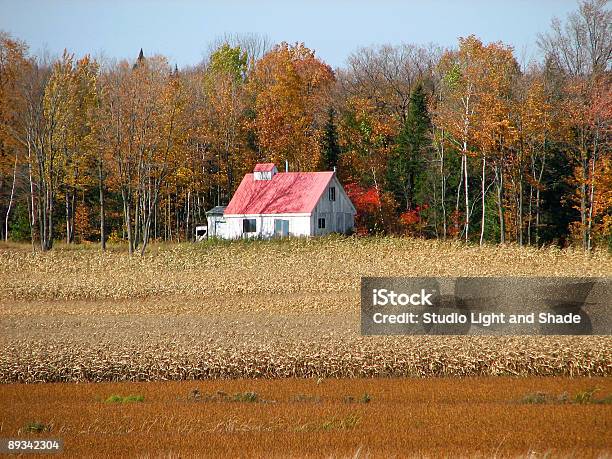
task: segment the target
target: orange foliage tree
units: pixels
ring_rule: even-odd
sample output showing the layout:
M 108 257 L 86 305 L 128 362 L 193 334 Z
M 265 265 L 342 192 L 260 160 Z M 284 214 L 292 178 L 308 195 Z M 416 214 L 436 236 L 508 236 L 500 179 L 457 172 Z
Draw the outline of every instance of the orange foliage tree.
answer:
M 436 125 L 447 133 L 446 140 L 461 156 L 461 170 L 464 206 L 463 210 L 464 222 L 463 235 L 467 241 L 469 237 L 471 214 L 469 179 L 469 158 L 479 158 L 481 163 L 481 202 L 482 212 L 480 242 L 483 242 L 486 189 L 486 173 L 487 159 L 491 157 L 496 177 L 502 178 L 503 160 L 502 150 L 512 136 L 512 128 L 508 119 L 508 104 L 512 76 L 516 69 L 516 65 L 511 48 L 499 43 L 485 45 L 473 35 L 459 40 L 459 49 L 455 51 L 448 51 L 442 57 L 439 65 L 442 76 L 439 99 L 435 108 L 433 120 Z M 500 223 L 503 223 L 502 199 L 499 197 L 500 215 Z M 459 214 L 459 198 L 454 213 Z M 498 190 L 503 190 L 503 183 L 499 182 Z
M 325 119 L 329 91 L 335 79 L 332 69 L 326 64 L 316 57 L 314 52 L 301 44 L 290 45 L 282 42 L 256 62 L 255 67 L 249 78 L 249 86 L 254 102 L 255 117 L 252 123 L 261 152 L 261 158 L 281 165 L 287 159 L 293 168 L 304 171 L 315 170 L 319 162 L 320 150 L 320 138 Z

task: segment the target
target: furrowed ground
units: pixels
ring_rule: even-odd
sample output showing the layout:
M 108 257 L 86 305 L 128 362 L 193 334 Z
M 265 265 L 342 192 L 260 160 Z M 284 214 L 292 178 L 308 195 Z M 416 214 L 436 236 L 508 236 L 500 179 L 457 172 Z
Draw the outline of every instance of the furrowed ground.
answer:
M 527 375 L 610 376 L 612 372 L 612 339 L 608 337 L 361 337 L 359 331 L 359 289 L 361 276 L 570 276 L 612 276 L 612 257 L 604 251 L 585 256 L 581 251 L 488 246 L 482 247 L 453 243 L 393 238 L 325 238 L 225 243 L 187 244 L 155 247 L 144 257 L 130 257 L 118 246 L 102 254 L 94 247 L 60 247 L 48 253 L 32 253 L 28 246 L 0 246 L 0 382 L 135 381 L 254 377 L 358 377 Z

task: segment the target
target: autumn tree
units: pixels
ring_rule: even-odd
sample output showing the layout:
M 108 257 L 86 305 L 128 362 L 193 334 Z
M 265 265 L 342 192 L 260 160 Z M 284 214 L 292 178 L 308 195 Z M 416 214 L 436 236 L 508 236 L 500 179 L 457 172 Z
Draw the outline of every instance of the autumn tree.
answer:
M 124 224 L 126 229 L 130 255 L 140 246 L 140 251 L 143 255 L 150 238 L 150 232 L 162 185 L 168 176 L 181 164 L 184 153 L 184 131 L 181 127 L 185 102 L 182 83 L 178 75 L 172 72 L 165 58 L 156 56 L 140 60 L 132 67 L 125 60 L 105 76 L 104 89 L 105 96 L 103 100 L 106 122 L 115 128 L 107 132 L 110 136 L 106 142 L 114 161 L 114 172 L 123 203 Z
M 344 179 L 360 182 L 363 186 L 373 186 L 381 192 L 387 190 L 400 197 L 405 194 L 397 190 L 403 186 L 387 175 L 390 158 L 399 151 L 394 146 L 402 137 L 399 133 L 406 124 L 409 115 L 411 94 L 418 85 L 431 86 L 431 76 L 439 56 L 439 50 L 436 46 L 424 47 L 408 44 L 395 46 L 387 45 L 365 48 L 361 48 L 349 56 L 346 68 L 339 70 L 337 96 L 341 114 L 340 142 L 344 150 L 340 172 Z
M 282 165 L 287 159 L 293 169 L 304 171 L 316 169 L 320 159 L 322 130 L 330 88 L 334 80 L 334 74 L 330 67 L 315 56 L 314 52 L 301 44 L 290 45 L 285 42 L 274 48 L 255 64 L 255 68 L 249 78 L 249 88 L 254 98 L 255 116 L 252 125 L 261 149 L 260 158 Z
M 13 39 L 7 34 L 0 31 L 0 191 L 2 198 L 6 188 L 8 196 L 0 202 L 0 208 L 4 208 L 4 224 L 0 230 L 0 237 L 2 233 L 6 241 L 9 236 L 9 220 L 15 204 L 18 166 L 24 161 L 19 159 L 22 146 L 15 134 L 17 116 L 19 112 L 23 110 L 24 104 L 18 93 L 18 82 L 27 66 L 26 60 L 27 48 L 24 43 Z
M 516 172 L 513 176 L 518 186 L 517 204 L 519 219 L 519 243 L 522 243 L 522 231 L 524 154 L 521 146 L 513 150 L 516 139 L 516 126 L 510 118 L 513 82 L 518 75 L 518 66 L 513 55 L 512 48 L 499 43 L 492 43 L 483 48 L 482 60 L 483 72 L 478 82 L 475 117 L 475 143 L 481 163 L 480 185 L 481 211 L 480 237 L 479 242 L 483 245 L 485 232 L 487 195 L 489 184 L 487 180 L 487 165 L 491 163 L 498 192 L 497 199 L 501 243 L 505 240 L 504 217 L 504 205 L 501 195 L 506 164 Z M 519 152 L 512 157 L 512 151 Z
M 600 74 L 610 70 L 612 55 L 612 11 L 606 7 L 608 0 L 580 0 L 578 11 L 570 13 L 564 23 L 558 17 L 552 20 L 550 32 L 538 35 L 538 44 L 548 58 L 552 60 L 557 67 L 573 77 Z
M 58 173 L 61 177 L 61 193 L 64 199 L 66 230 L 66 243 L 74 242 L 75 226 L 75 219 L 77 208 L 77 193 L 83 193 L 91 183 L 90 168 L 96 147 L 96 142 L 94 112 L 97 106 L 97 88 L 96 84 L 98 65 L 87 56 L 74 63 L 74 55 L 64 52 L 62 60 L 55 65 L 46 88 L 45 101 L 48 118 L 54 120 L 53 135 L 49 137 L 51 143 L 49 148 L 59 151 Z
M 606 6 L 607 0 L 586 0 L 579 3 L 578 11 L 569 14 L 564 24 L 556 17 L 552 23 L 550 32 L 539 36 L 538 44 L 545 54 L 566 77 L 565 85 L 566 100 L 567 142 L 576 162 L 575 173 L 576 192 L 580 214 L 579 230 L 583 248 L 587 250 L 591 248 L 591 233 L 597 171 L 603 153 L 600 140 L 602 123 L 599 115 L 594 115 L 592 107 L 609 82 L 606 73 L 610 71 L 612 60 L 612 12 Z
M 479 159 L 481 221 L 480 242 L 484 239 L 487 184 L 486 174 L 488 161 L 492 162 L 498 193 L 497 198 L 502 241 L 504 216 L 503 201 L 504 154 L 512 129 L 507 115 L 508 109 L 507 104 L 510 98 L 510 86 L 516 66 L 511 49 L 500 43 L 493 43 L 485 45 L 475 36 L 459 39 L 459 50 L 445 53 L 440 62 L 440 69 L 443 76 L 440 87 L 440 96 L 435 111 L 434 122 L 447 133 L 445 137 L 451 146 L 461 154 L 461 175 L 463 179 L 458 185 L 455 213 L 459 214 L 459 192 L 463 193 L 463 236 L 467 242 L 469 236 L 472 208 L 470 201 L 470 164 Z
M 597 179 L 607 181 L 611 178 L 601 173 L 605 159 L 610 156 L 610 85 L 610 78 L 606 74 L 590 80 L 575 78 L 568 80 L 566 88 L 567 98 L 564 105 L 566 129 L 566 141 L 570 149 L 571 157 L 575 162 L 574 176 L 572 181 L 575 185 L 575 192 L 572 197 L 577 203 L 577 207 L 580 213 L 580 221 L 575 228 L 579 232 L 582 245 L 585 250 L 590 250 L 592 246 L 592 238 L 593 218 L 599 184 Z
M 356 182 L 368 187 L 373 186 L 377 193 L 383 193 L 385 186 L 385 174 L 390 153 L 393 146 L 393 140 L 397 132 L 397 120 L 377 110 L 372 101 L 361 97 L 353 97 L 346 102 L 343 119 L 340 128 L 340 136 L 343 153 L 341 160 L 341 177 L 350 182 Z
M 437 46 L 431 45 L 426 47 L 409 44 L 402 44 L 397 46 L 387 45 L 361 48 L 350 55 L 347 60 L 347 68 L 339 71 L 338 80 L 345 98 L 368 98 L 377 109 L 393 117 L 400 126 L 404 124 L 408 115 L 411 95 L 417 85 L 429 84 L 430 77 L 435 68 L 440 57 L 441 51 Z
M 201 137 L 206 143 L 216 162 L 217 198 L 217 205 L 228 202 L 239 181 L 240 174 L 245 172 L 245 167 L 249 162 L 245 157 L 245 149 L 243 145 L 246 103 L 245 82 L 247 69 L 248 55 L 239 47 L 232 47 L 225 43 L 212 53 L 207 69 L 203 76 L 203 84 L 206 103 L 201 112 Z

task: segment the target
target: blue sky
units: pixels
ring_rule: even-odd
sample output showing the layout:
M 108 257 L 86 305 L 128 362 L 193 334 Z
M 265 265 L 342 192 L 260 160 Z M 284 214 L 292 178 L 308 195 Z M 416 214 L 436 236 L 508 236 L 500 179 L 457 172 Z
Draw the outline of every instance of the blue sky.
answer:
M 563 18 L 578 6 L 574 0 L 452 0 L 410 1 L 316 0 L 293 2 L 276 0 L 246 1 L 129 1 L 58 0 L 52 1 L 18 0 L 0 0 L 0 28 L 27 42 L 34 54 L 46 49 L 52 54 L 60 54 L 66 48 L 79 56 L 88 53 L 116 58 L 135 58 L 140 48 L 147 54 L 161 53 L 180 66 L 198 64 L 211 41 L 227 32 L 266 34 L 273 42 L 287 41 L 291 42 L 302 41 L 333 67 L 342 66 L 351 52 L 362 46 L 387 43 L 396 44 L 403 42 L 422 44 L 433 42 L 445 46 L 455 46 L 458 37 L 474 33 L 486 42 L 499 40 L 514 46 L 519 60 L 539 57 L 536 42 L 537 33 L 547 31 L 553 16 Z

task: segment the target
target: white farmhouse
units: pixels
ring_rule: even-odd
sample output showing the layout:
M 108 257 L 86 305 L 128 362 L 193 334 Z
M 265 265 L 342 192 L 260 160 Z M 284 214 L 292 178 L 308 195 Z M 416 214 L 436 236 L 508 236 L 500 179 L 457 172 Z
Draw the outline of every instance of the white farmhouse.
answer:
M 253 173 L 246 174 L 226 209 L 218 207 L 207 212 L 209 237 L 219 237 L 227 239 L 235 239 L 245 237 L 258 237 L 262 238 L 290 236 L 311 236 L 328 234 L 332 232 L 347 233 L 353 230 L 356 211 L 337 178 L 335 172 L 291 172 L 279 173 L 274 164 L 256 164 Z

